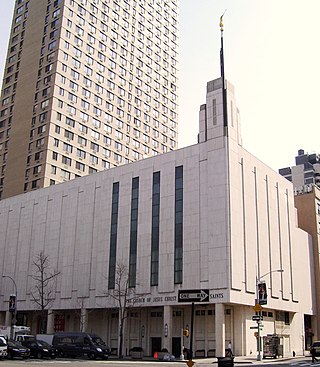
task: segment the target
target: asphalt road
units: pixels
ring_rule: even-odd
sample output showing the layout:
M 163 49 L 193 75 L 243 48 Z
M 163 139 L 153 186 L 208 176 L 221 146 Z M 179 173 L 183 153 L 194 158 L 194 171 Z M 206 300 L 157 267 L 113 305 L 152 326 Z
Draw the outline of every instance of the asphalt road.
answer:
M 95 366 L 98 367 L 102 366 L 109 367 L 134 367 L 138 366 L 151 367 L 187 367 L 186 363 L 180 362 L 168 362 L 146 361 L 137 360 L 133 361 L 107 361 L 95 360 L 97 361 L 74 359 L 76 360 L 64 360 L 60 359 L 54 360 L 30 360 L 4 360 L 0 361 L 0 367 L 66 367 L 91 367 Z M 212 364 L 195 364 L 194 367 L 202 367 L 213 366 Z
M 137 360 L 109 360 L 105 361 L 97 360 L 93 361 L 84 359 L 59 359 L 61 358 L 53 360 L 39 360 L 35 359 L 21 360 L 0 360 L 0 367 L 69 367 L 84 367 L 86 366 L 91 367 L 95 366 L 98 367 L 102 366 L 109 367 L 133 367 L 137 366 L 150 367 L 182 367 L 187 366 L 186 361 L 177 361 L 173 362 Z M 311 358 L 300 358 L 288 360 L 264 360 L 261 362 L 235 361 L 234 367 L 247 367 L 245 366 L 257 367 L 262 366 L 267 367 L 274 367 L 278 366 L 283 367 L 320 367 L 320 362 L 311 364 Z M 201 359 L 203 360 L 194 360 L 194 367 L 213 367 L 211 366 L 219 367 L 217 363 L 210 360 Z
M 58 360 L 34 360 L 31 359 L 27 360 L 4 360 L 0 361 L 0 367 L 4 366 L 5 367 L 43 367 L 83 367 L 88 366 L 92 367 L 94 366 L 98 367 L 102 366 L 115 367 L 132 367 L 136 366 L 155 367 L 166 367 L 168 366 L 173 367 L 177 367 L 188 366 L 184 363 L 180 362 L 169 362 L 143 361 L 139 360 L 133 361 L 104 361 L 98 360 L 94 361 L 90 360 L 82 360 L 78 359 L 68 360 L 56 359 Z M 211 365 L 201 365 L 201 367 L 210 366 L 212 367 L 212 363 Z M 197 365 L 193 366 L 196 367 Z

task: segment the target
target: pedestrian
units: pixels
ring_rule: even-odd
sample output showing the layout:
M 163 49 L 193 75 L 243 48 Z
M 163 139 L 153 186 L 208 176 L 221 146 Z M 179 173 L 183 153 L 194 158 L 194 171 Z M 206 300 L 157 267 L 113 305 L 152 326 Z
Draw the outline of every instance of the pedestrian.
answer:
M 316 349 L 313 347 L 311 347 L 310 354 L 311 352 L 312 359 L 312 363 L 317 362 L 318 362 L 318 359 L 316 357 Z
M 232 346 L 231 340 L 228 344 L 227 351 L 227 356 L 229 357 L 233 357 Z

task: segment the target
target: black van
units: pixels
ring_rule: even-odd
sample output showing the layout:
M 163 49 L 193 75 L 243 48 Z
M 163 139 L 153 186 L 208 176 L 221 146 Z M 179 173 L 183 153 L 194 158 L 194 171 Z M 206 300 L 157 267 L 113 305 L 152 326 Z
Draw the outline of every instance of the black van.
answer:
M 95 359 L 98 357 L 103 359 L 107 359 L 110 354 L 110 348 L 108 348 L 103 340 L 97 335 L 83 332 L 63 332 L 59 333 L 55 333 L 52 341 L 52 345 L 57 351 L 57 355 L 60 357 L 77 357 L 86 356 L 90 359 Z

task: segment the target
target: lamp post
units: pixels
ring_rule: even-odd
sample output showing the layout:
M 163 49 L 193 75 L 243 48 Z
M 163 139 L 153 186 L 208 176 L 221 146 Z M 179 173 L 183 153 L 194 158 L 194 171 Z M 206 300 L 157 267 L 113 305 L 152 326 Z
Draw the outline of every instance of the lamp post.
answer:
M 15 324 L 16 326 L 17 318 L 17 286 L 15 280 L 10 276 L 6 275 L 2 275 L 2 278 L 8 278 L 13 282 L 14 288 L 14 292 L 15 302 L 14 306 L 13 315 L 11 322 L 11 337 L 13 337 L 13 331 Z
M 255 304 L 257 305 L 257 304 L 261 305 L 259 297 L 259 293 L 258 286 L 261 281 L 261 279 L 272 273 L 277 272 L 281 273 L 285 271 L 282 269 L 276 269 L 278 270 L 273 270 L 266 273 L 259 277 L 257 275 L 256 280 L 256 300 Z M 258 350 L 257 361 L 261 361 L 262 360 L 261 351 L 260 329 L 261 320 L 262 319 L 258 319 L 257 321 L 258 335 Z M 264 303 L 265 305 L 267 301 L 265 297 L 265 303 Z M 266 297 L 266 292 L 265 295 Z
M 270 274 L 276 272 L 282 273 L 285 271 L 282 269 L 275 269 L 277 270 L 273 270 L 266 273 L 258 278 L 257 277 L 257 281 L 258 281 Z

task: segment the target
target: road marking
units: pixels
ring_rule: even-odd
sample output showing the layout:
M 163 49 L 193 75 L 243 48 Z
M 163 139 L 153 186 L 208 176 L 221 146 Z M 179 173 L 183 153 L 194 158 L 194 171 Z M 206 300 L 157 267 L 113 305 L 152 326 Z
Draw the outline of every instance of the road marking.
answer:
M 318 363 L 313 363 L 310 361 L 311 362 L 306 362 L 300 361 L 302 362 L 297 362 L 289 364 L 292 366 L 302 366 L 300 367 L 307 366 L 320 366 L 320 362 Z
M 53 364 L 59 363 L 64 364 L 69 364 L 74 362 L 71 361 L 64 361 L 58 360 L 60 361 L 55 360 L 49 361 L 47 359 L 46 364 Z M 32 360 L 28 359 L 30 360 L 24 360 L 24 363 L 29 363 L 31 362 L 37 364 L 42 364 L 43 362 L 43 360 Z M 79 362 L 78 360 L 77 362 Z

